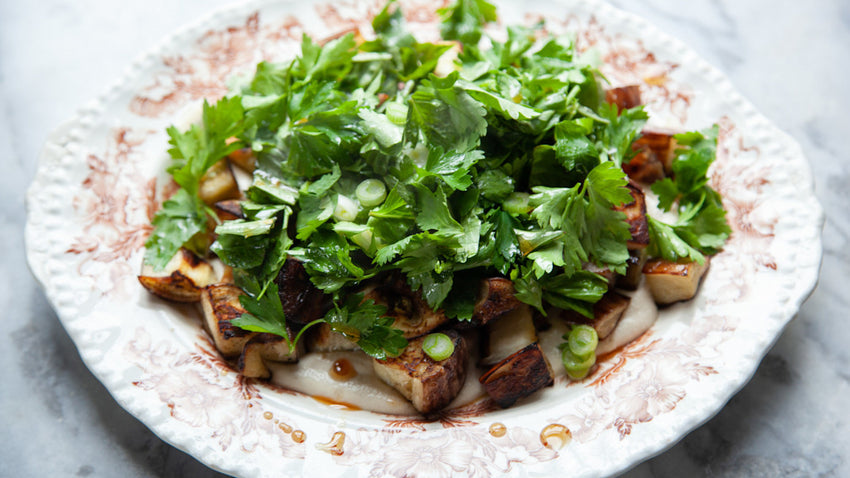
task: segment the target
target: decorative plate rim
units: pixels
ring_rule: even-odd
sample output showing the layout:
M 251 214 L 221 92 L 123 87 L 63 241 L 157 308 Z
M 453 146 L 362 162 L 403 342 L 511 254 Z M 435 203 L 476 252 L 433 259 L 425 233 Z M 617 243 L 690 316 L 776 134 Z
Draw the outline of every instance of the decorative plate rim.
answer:
M 169 46 L 198 37 L 210 26 L 271 5 L 295 5 L 295 1 L 244 0 L 234 4 L 218 8 L 167 36 L 155 47 L 136 58 L 117 81 L 104 93 L 84 107 L 70 120 L 57 128 L 49 137 L 39 157 L 38 169 L 27 194 L 26 252 L 29 266 L 63 325 L 75 343 L 85 364 L 121 406 L 138 418 L 160 438 L 220 471 L 245 475 L 257 473 L 257 469 L 246 464 L 227 462 L 213 449 L 189 434 L 174 433 L 153 415 L 135 395 L 141 392 L 109 370 L 83 338 L 84 331 L 72 323 L 91 311 L 95 304 L 76 304 L 58 258 L 66 251 L 55 235 L 42 234 L 61 223 L 55 215 L 63 199 L 61 188 L 73 187 L 59 172 L 74 165 L 81 146 L 96 120 L 107 113 L 105 106 L 142 73 L 157 61 Z M 824 213 L 814 194 L 814 180 L 801 148 L 791 137 L 776 127 L 736 90 L 728 78 L 679 40 L 661 31 L 637 15 L 620 10 L 599 0 L 557 0 L 557 4 L 573 8 L 584 8 L 614 22 L 631 22 L 633 29 L 643 30 L 666 46 L 667 52 L 705 75 L 741 116 L 741 122 L 749 126 L 756 143 L 770 142 L 796 175 L 798 202 L 786 206 L 789 212 L 802 212 L 794 230 L 780 231 L 798 244 L 807 243 L 813 246 L 806 251 L 795 251 L 790 270 L 781 271 L 786 275 L 795 274 L 796 281 L 785 285 L 783 300 L 762 334 L 751 337 L 750 348 L 740 355 L 742 362 L 734 374 L 726 373 L 719 389 L 713 395 L 691 404 L 687 413 L 676 410 L 675 425 L 662 432 L 662 438 L 651 442 L 592 471 L 604 475 L 620 472 L 664 451 L 716 414 L 753 376 L 759 364 L 816 285 L 822 256 L 821 232 L 824 221 Z

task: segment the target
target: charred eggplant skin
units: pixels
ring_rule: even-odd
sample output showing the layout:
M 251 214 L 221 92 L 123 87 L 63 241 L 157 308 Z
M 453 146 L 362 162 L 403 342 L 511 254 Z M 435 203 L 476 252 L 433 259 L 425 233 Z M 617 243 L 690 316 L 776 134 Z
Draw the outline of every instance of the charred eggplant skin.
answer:
M 480 297 L 475 306 L 473 311 L 472 322 L 477 325 L 483 325 L 495 318 L 499 317 L 523 304 L 515 297 L 516 292 L 513 283 L 508 279 L 500 277 L 494 277 L 483 280 L 481 286 Z
M 300 261 L 292 258 L 287 258 L 275 281 L 278 286 L 279 294 L 286 319 L 295 323 L 304 324 L 320 318 L 324 315 L 324 293 L 310 281 L 309 276 Z
M 412 290 L 404 276 L 398 273 L 391 273 L 365 292 L 364 299 L 372 299 L 376 303 L 387 307 L 386 316 L 394 318 L 393 327 L 402 331 L 405 338 L 411 339 L 421 336 L 434 330 L 446 323 L 449 319 L 442 309 L 435 310 L 431 308 L 422 296 L 421 291 Z
M 519 399 L 530 395 L 536 391 L 554 383 L 554 377 L 550 366 L 539 344 L 535 342 L 509 356 L 494 366 L 478 379 L 495 403 L 502 408 L 510 407 Z

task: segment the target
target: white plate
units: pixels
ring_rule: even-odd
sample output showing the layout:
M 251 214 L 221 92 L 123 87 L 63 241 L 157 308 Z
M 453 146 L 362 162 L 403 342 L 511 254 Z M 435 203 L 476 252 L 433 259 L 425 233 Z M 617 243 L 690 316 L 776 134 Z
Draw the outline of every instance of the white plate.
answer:
M 328 3 L 252 1 L 222 10 L 176 34 L 134 64 L 123 80 L 51 136 L 42 153 L 37 175 L 28 193 L 27 254 L 32 269 L 88 366 L 121 404 L 165 440 L 216 469 L 240 476 L 301 476 L 320 470 L 326 476 L 498 476 L 595 476 L 616 473 L 664 450 L 711 416 L 753 375 L 758 363 L 815 284 L 821 253 L 822 211 L 814 196 L 810 169 L 798 145 L 754 110 L 722 75 L 681 44 L 636 17 L 592 0 L 555 2 L 535 0 L 499 5 L 500 18 L 529 24 L 543 17 L 552 33 L 576 32 L 580 49 L 594 48 L 608 63 L 604 71 L 614 85 L 640 83 L 655 126 L 691 129 L 721 124 L 719 157 L 712 169 L 712 185 L 722 193 L 734 232 L 724 252 L 715 257 L 697 299 L 665 309 L 649 333 L 605 361 L 592 377 L 579 384 L 560 382 L 533 399 L 503 412 L 482 405 L 447 411 L 435 422 L 331 408 L 310 398 L 239 377 L 220 359 L 206 337 L 192 308 L 175 309 L 143 292 L 136 279 L 150 219 L 169 184 L 161 172 L 166 161 L 166 128 L 202 96 L 213 100 L 225 92 L 224 80 L 234 72 L 250 72 L 259 59 L 288 59 L 298 51 L 302 31 L 321 39 L 368 25 L 384 1 Z M 436 18 L 430 0 L 402 1 L 408 22 L 421 39 L 436 39 Z M 547 431 L 569 428 L 572 441 L 544 440 Z

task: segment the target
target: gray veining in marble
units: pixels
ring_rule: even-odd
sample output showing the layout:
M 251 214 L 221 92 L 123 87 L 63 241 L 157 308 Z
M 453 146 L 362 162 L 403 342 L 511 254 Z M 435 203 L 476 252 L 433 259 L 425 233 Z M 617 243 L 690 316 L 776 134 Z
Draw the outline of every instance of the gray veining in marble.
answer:
M 644 2 L 613 0 L 614 5 L 639 14 L 685 42 L 729 76 L 738 89 L 769 118 L 801 143 L 814 169 L 817 194 L 828 214 L 824 232 L 824 261 L 818 287 L 765 358 L 753 379 L 714 417 L 670 449 L 624 474 L 631 478 L 695 476 L 850 476 L 850 363 L 847 280 L 850 276 L 850 213 L 850 162 L 847 158 L 850 102 L 850 4 L 844 0 L 777 2 L 769 0 L 651 0 Z M 154 45 L 174 29 L 227 0 L 128 0 L 120 3 L 103 0 L 51 0 L 39 2 L 0 2 L 0 166 L 0 248 L 10 252 L 0 262 L 0 319 L 5 332 L 0 335 L 0 363 L 4 364 L 0 389 L 0 477 L 78 476 L 83 477 L 222 476 L 160 440 L 114 402 L 104 387 L 89 373 L 28 270 L 23 256 L 24 192 L 34 173 L 38 151 L 48 132 L 115 81 L 133 58 Z

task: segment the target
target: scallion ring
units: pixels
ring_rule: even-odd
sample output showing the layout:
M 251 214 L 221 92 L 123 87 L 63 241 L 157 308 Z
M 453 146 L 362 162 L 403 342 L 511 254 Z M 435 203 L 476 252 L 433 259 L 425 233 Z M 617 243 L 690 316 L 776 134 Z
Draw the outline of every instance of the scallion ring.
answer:
M 573 380 L 580 380 L 587 376 L 591 367 L 595 364 L 596 358 L 595 353 L 586 358 L 579 358 L 567 347 L 563 347 L 561 356 L 563 364 L 569 378 Z
M 443 333 L 433 333 L 426 336 L 423 341 L 422 346 L 423 351 L 434 361 L 441 361 L 451 357 L 454 351 L 454 344 L 450 337 Z
M 587 325 L 578 325 L 573 327 L 568 336 L 567 341 L 570 350 L 577 358 L 584 359 L 594 355 L 598 344 L 598 335 L 594 328 Z
M 385 184 L 379 179 L 370 178 L 362 181 L 357 187 L 355 191 L 355 194 L 361 205 L 368 208 L 378 206 L 385 200 L 387 193 Z
M 503 209 L 510 214 L 517 215 L 526 214 L 530 212 L 532 208 L 529 205 L 530 194 L 519 192 L 513 192 L 503 201 L 502 206 Z
M 359 210 L 358 205 L 352 200 L 346 196 L 340 194 L 337 198 L 337 204 L 334 210 L 334 217 L 339 221 L 353 222 L 357 217 Z
M 386 104 L 386 108 L 385 112 L 388 119 L 393 123 L 399 126 L 405 125 L 407 121 L 408 109 L 407 105 L 402 103 L 394 102 L 390 102 Z

